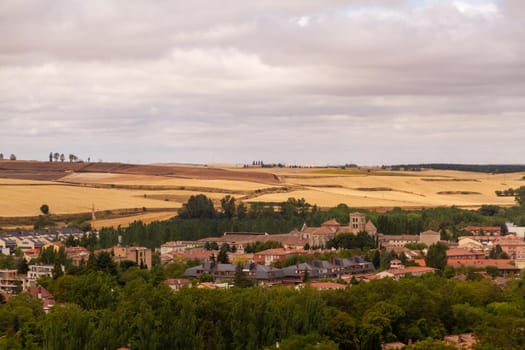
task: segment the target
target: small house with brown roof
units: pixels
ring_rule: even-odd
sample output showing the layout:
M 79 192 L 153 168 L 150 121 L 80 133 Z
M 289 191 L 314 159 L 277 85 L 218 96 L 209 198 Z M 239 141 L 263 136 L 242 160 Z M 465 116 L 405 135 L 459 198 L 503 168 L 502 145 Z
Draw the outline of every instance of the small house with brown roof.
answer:
M 445 336 L 443 341 L 447 344 L 455 346 L 459 349 L 464 350 L 469 350 L 474 349 L 474 346 L 477 342 L 477 338 L 471 333 L 466 333 L 462 334 Z
M 289 257 L 296 255 L 305 255 L 308 253 L 303 249 L 295 249 L 277 248 L 269 249 L 255 253 L 254 256 L 254 262 L 258 264 L 262 264 L 268 266 L 269 266 L 276 262 L 283 262 Z
M 188 279 L 183 278 L 179 278 L 175 279 L 176 278 L 172 278 L 165 280 L 164 283 L 169 286 L 172 290 L 177 291 L 178 291 L 184 287 L 190 287 L 192 286 L 192 282 Z
M 42 308 L 47 314 L 50 310 L 55 304 L 55 299 L 53 295 L 43 287 L 42 286 L 38 286 L 36 287 L 31 287 L 27 288 L 27 292 L 33 296 L 33 297 L 38 299 L 42 301 Z
M 67 247 L 66 250 L 66 254 L 69 259 L 71 259 L 73 265 L 78 266 L 82 264 L 82 262 L 87 262 L 89 257 L 89 252 L 86 248 L 79 246 L 75 247 Z
M 447 258 L 451 260 L 463 260 L 468 259 L 475 260 L 484 259 L 486 255 L 482 252 L 478 251 L 471 251 L 466 249 L 458 248 L 447 249 L 446 254 Z
M 420 276 L 427 273 L 434 273 L 436 269 L 428 267 L 410 266 L 408 267 L 391 269 L 377 273 L 376 276 L 378 278 L 392 278 L 396 280 L 409 276 Z

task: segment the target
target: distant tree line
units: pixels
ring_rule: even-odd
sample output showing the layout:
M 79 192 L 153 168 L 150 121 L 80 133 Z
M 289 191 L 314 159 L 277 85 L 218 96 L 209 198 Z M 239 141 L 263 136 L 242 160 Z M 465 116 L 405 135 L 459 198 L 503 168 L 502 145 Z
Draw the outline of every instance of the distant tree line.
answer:
M 9 157 L 9 160 L 17 160 L 17 158 L 15 154 L 11 154 Z M 2 153 L 0 153 L 0 160 L 4 160 L 4 154 Z
M 63 162 L 66 160 L 66 156 L 62 153 L 54 152 L 50 152 L 49 157 L 49 162 L 59 162 L 57 161 Z M 79 159 L 76 155 L 72 154 L 69 154 L 68 156 L 69 162 L 75 162 L 79 161 Z
M 492 173 L 508 173 L 521 172 L 525 171 L 525 165 L 503 164 L 484 165 L 480 164 L 458 164 L 436 163 L 431 163 L 429 164 L 401 164 L 397 165 L 383 166 L 383 168 L 389 168 L 392 170 L 420 170 L 423 168 L 429 169 L 444 170 L 469 171 L 473 172 Z

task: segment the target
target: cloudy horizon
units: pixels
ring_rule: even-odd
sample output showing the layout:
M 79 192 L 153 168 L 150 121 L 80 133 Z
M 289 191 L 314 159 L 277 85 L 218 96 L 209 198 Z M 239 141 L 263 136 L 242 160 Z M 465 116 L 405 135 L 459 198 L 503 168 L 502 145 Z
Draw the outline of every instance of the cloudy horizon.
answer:
M 175 162 L 184 163 L 246 163 L 255 160 L 293 164 L 335 164 L 354 163 L 365 165 L 412 163 L 524 163 L 525 95 L 525 2 L 517 0 L 379 0 L 292 0 L 279 2 L 230 0 L 219 3 L 208 0 L 187 2 L 123 0 L 65 1 L 5 0 L 0 3 L 0 152 L 6 155 L 13 153 L 20 159 L 46 160 L 49 152 L 73 153 L 84 159 L 141 163 Z

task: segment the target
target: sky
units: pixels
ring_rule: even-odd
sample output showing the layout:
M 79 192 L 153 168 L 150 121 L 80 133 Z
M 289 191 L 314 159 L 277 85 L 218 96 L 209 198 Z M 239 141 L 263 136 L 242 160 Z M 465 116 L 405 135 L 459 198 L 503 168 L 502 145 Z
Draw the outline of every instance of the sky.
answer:
M 189 1 L 147 0 L 1 0 L 0 7 L 0 151 L 4 156 L 14 153 L 20 159 L 47 160 L 49 152 L 72 153 L 83 159 L 139 163 L 177 162 L 184 163 L 250 163 L 254 160 L 292 164 L 335 164 L 354 163 L 365 165 L 442 162 L 461 163 L 525 163 L 525 0 L 279 0 L 195 0 Z

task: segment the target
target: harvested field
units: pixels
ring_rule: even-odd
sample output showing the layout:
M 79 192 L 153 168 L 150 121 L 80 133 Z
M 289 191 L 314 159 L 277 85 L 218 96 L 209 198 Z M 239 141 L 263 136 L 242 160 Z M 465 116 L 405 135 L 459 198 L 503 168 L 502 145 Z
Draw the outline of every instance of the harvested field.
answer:
M 0 216 L 5 217 L 28 216 L 38 215 L 40 206 L 44 203 L 49 205 L 52 213 L 72 213 L 89 212 L 94 204 L 96 210 L 106 210 L 126 208 L 157 208 L 161 207 L 166 208 L 180 207 L 181 203 L 171 201 L 165 202 L 154 199 L 144 198 L 144 194 L 148 195 L 153 193 L 141 191 L 89 188 L 74 186 L 9 186 L 0 186 Z
M 142 194 L 141 196 L 148 199 L 152 200 L 165 201 L 171 201 L 179 203 L 184 203 L 188 200 L 191 195 L 197 194 L 196 192 L 190 191 L 157 191 L 146 194 Z M 220 203 L 220 199 L 221 199 L 229 193 L 225 192 L 223 193 L 211 192 L 198 192 L 205 195 L 216 203 Z
M 123 185 L 146 186 L 158 186 L 159 190 L 165 187 L 171 187 L 206 188 L 211 190 L 234 191 L 253 191 L 272 187 L 272 185 L 246 181 L 226 180 L 218 180 L 216 179 L 210 180 L 179 178 L 163 176 L 142 175 L 122 174 L 100 173 L 71 173 L 58 180 L 69 183 L 84 184 L 108 184 Z
M 129 224 L 135 221 L 141 221 L 145 223 L 150 223 L 154 221 L 163 221 L 168 220 L 177 214 L 173 212 L 156 212 L 154 213 L 146 213 L 137 215 L 127 216 L 119 218 L 98 220 L 91 220 L 90 223 L 94 229 L 99 229 L 103 227 L 116 227 L 120 226 L 125 227 L 129 226 Z
M 4 160 L 0 162 L 0 177 L 7 178 L 23 179 L 46 180 L 57 180 L 70 173 L 77 172 L 84 172 L 145 175 L 162 176 L 171 176 L 194 179 L 233 180 L 254 182 L 272 184 L 277 184 L 281 181 L 271 173 L 253 171 L 247 172 L 242 172 L 219 168 L 211 168 L 204 166 L 181 166 L 143 165 L 116 163 L 68 163 L 24 161 L 8 161 Z
M 302 168 L 244 169 L 240 168 L 222 169 L 215 168 L 165 165 L 131 165 L 112 163 L 50 163 L 44 162 L 0 161 L 0 218 L 35 216 L 39 214 L 39 206 L 44 203 L 49 205 L 53 213 L 60 214 L 89 213 L 94 203 L 96 211 L 140 208 L 177 209 L 193 194 L 205 193 L 218 206 L 221 198 L 228 194 L 247 202 L 282 202 L 291 197 L 304 198 L 310 203 L 325 207 L 332 207 L 344 203 L 352 207 L 387 208 L 397 207 L 414 208 L 456 205 L 460 207 L 475 208 L 483 204 L 493 204 L 507 206 L 514 204 L 514 197 L 497 197 L 495 191 L 522 186 L 525 173 L 505 174 L 496 175 L 470 172 L 426 170 L 415 172 L 396 172 L 373 169 L 314 169 Z M 145 220 L 157 220 L 160 214 L 151 212 L 130 215 L 122 211 L 122 218 L 108 219 L 121 225 L 143 216 Z M 39 181 L 39 177 L 54 180 Z M 162 215 L 173 215 L 173 211 Z M 13 179 L 4 177 L 13 175 Z
M 0 178 L 0 186 L 13 185 L 21 186 L 32 185 L 40 186 L 57 185 L 57 183 L 53 181 L 46 181 L 32 180 L 16 179 L 4 178 Z
M 453 171 L 439 171 L 401 172 L 396 176 L 397 172 L 388 172 L 386 176 L 380 172 L 369 172 L 346 171 L 346 177 L 331 169 L 324 177 L 320 175 L 321 171 L 309 172 L 305 168 L 302 174 L 295 171 L 289 175 L 279 171 L 278 175 L 284 178 L 285 185 L 302 186 L 301 190 L 290 193 L 276 194 L 271 194 L 250 198 L 250 201 L 261 201 L 280 202 L 292 196 L 302 196 L 308 201 L 324 207 L 330 207 L 342 203 L 355 207 L 426 207 L 455 205 L 465 207 L 478 207 L 483 204 L 494 204 L 506 206 L 514 204 L 514 197 L 503 198 L 495 196 L 495 191 L 511 187 L 519 187 L 523 174 L 500 174 L 496 175 Z

